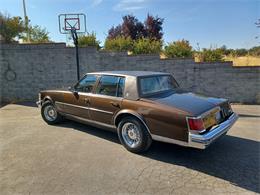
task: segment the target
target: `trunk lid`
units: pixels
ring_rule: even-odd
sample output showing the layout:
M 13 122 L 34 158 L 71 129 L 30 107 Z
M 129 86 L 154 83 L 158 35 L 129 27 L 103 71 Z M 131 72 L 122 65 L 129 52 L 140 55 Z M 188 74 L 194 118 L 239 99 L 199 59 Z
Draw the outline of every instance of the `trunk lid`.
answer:
M 154 101 L 160 104 L 166 105 L 172 107 L 188 112 L 192 115 L 194 116 L 198 116 L 207 111 L 228 100 L 225 100 L 227 99 L 208 97 L 190 92 L 186 92 L 182 90 L 178 90 L 173 92 L 168 92 L 161 94 L 156 95 L 149 97 L 145 97 L 144 100 L 146 99 L 152 101 Z

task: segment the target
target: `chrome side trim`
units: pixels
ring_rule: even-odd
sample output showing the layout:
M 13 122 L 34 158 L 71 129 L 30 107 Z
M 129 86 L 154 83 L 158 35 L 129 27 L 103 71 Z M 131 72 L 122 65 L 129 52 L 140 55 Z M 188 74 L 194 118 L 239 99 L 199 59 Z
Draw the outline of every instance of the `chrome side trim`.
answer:
M 86 107 L 72 104 L 65 103 L 56 101 L 55 104 L 58 103 L 56 104 L 61 104 L 65 105 L 79 108 L 84 109 L 91 110 L 99 112 L 102 112 L 107 114 L 111 114 L 112 116 L 113 112 L 102 110 L 90 107 Z
M 166 137 L 161 136 L 153 134 L 151 135 L 153 140 L 164 142 L 169 143 L 175 144 L 187 147 L 189 146 L 189 143 L 187 142 L 174 139 L 173 139 Z
M 70 106 L 79 108 L 83 109 L 87 109 L 88 111 L 89 107 L 86 107 L 72 104 L 65 103 L 63 102 L 55 101 L 55 104 L 60 104 Z
M 123 100 L 123 97 L 112 96 L 101 94 L 93 93 L 79 92 L 77 93 L 80 95 L 86 95 L 91 97 L 95 97 L 106 98 L 118 100 Z
M 113 115 L 113 112 L 102 110 L 90 107 L 89 106 L 89 110 L 100 112 L 102 112 L 108 114 Z
M 62 115 L 73 120 L 73 119 L 76 120 L 82 121 L 87 123 L 91 125 L 94 125 L 92 124 L 104 127 L 110 128 L 115 130 L 117 128 L 113 125 L 111 125 L 104 123 L 100 122 L 89 119 L 84 118 L 77 116 L 65 113 L 59 113 Z

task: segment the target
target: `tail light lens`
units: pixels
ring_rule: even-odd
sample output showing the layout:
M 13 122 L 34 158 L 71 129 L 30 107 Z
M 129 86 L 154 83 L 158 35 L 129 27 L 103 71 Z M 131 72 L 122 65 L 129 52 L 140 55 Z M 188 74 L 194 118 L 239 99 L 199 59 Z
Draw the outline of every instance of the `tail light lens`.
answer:
M 187 118 L 188 126 L 189 126 L 189 130 L 193 131 L 197 131 L 200 132 L 204 130 L 205 130 L 205 128 L 203 122 L 201 118 Z

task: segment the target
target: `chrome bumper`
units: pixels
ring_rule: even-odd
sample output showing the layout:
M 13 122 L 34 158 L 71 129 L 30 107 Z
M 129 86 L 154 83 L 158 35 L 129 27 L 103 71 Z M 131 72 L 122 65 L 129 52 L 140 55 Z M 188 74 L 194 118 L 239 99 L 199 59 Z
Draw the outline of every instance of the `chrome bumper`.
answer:
M 208 146 L 218 138 L 223 135 L 227 133 L 227 132 L 232 126 L 236 121 L 238 119 L 238 115 L 235 113 L 233 113 L 227 120 L 220 124 L 216 127 L 207 133 L 203 134 L 202 135 L 189 133 L 189 141 L 188 146 L 201 149 L 205 149 Z
M 39 109 L 40 107 L 41 109 L 42 103 L 42 101 L 37 101 L 36 103 Z

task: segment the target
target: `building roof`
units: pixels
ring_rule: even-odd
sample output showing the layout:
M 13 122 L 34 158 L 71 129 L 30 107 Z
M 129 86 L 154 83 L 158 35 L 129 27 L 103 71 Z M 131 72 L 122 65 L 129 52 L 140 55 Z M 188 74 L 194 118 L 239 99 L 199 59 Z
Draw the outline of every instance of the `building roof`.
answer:
M 109 75 L 126 76 L 130 76 L 137 77 L 141 76 L 158 75 L 168 75 L 169 73 L 160 72 L 144 71 L 104 71 L 100 72 L 92 72 L 87 74 L 96 74 L 105 75 L 103 74 Z

